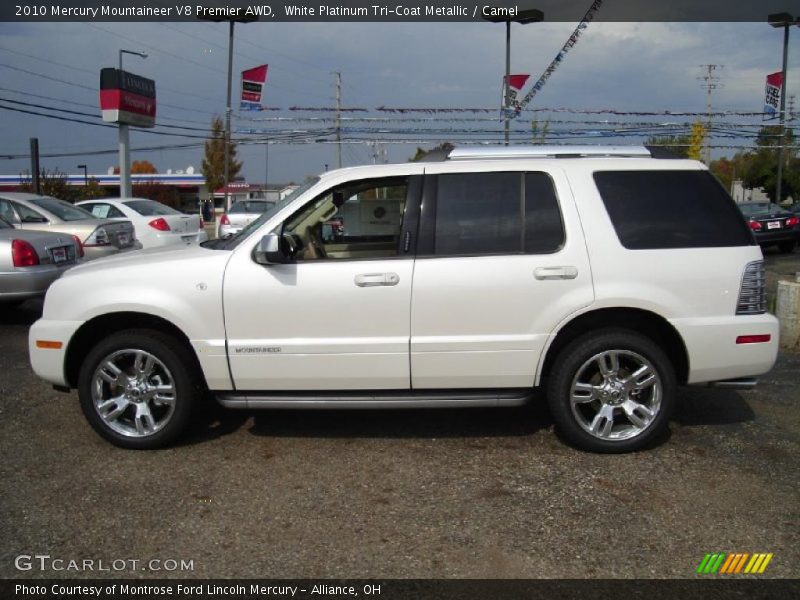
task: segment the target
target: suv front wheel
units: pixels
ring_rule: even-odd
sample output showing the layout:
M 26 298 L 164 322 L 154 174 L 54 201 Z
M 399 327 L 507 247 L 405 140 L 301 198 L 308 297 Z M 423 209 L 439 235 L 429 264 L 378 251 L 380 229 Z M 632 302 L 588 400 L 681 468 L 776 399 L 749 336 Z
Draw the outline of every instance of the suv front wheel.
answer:
M 547 387 L 547 394 L 551 412 L 559 433 L 576 446 L 593 452 L 616 453 L 635 451 L 649 445 L 665 431 L 675 402 L 676 381 L 673 366 L 661 348 L 648 338 L 632 331 L 607 329 L 588 333 L 571 342 L 558 356 Z
M 100 435 L 117 446 L 134 449 L 152 449 L 165 446 L 175 439 L 187 426 L 192 405 L 199 391 L 188 350 L 173 337 L 151 330 L 129 330 L 117 333 L 99 342 L 88 354 L 80 370 L 78 388 L 81 407 L 88 421 Z

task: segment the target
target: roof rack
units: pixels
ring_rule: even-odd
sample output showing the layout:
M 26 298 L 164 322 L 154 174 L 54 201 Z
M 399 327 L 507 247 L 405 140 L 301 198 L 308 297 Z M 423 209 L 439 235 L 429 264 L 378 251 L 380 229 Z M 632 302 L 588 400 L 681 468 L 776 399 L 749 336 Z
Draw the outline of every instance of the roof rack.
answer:
M 449 153 L 448 160 L 505 159 L 540 158 L 568 158 L 591 157 L 652 157 L 651 151 L 643 146 L 578 146 L 550 145 L 518 145 L 514 146 L 496 146 L 456 148 Z

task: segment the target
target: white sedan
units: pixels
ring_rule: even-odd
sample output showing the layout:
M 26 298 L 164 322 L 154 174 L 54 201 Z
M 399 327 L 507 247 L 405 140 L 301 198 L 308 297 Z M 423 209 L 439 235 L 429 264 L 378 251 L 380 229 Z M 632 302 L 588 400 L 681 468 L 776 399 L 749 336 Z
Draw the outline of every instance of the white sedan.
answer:
M 122 198 L 118 199 L 100 199 L 83 201 L 75 204 L 89 211 L 98 218 L 131 220 L 135 228 L 137 238 L 145 248 L 149 248 L 180 244 L 198 244 L 208 239 L 203 222 L 199 215 L 191 215 L 183 213 L 156 201 L 140 198 Z

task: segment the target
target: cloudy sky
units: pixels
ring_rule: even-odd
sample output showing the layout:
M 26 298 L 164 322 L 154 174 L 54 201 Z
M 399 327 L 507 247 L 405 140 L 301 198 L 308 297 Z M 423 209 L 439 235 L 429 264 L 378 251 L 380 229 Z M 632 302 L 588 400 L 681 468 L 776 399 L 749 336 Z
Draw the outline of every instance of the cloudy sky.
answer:
M 504 62 L 504 26 L 482 23 L 253 23 L 237 27 L 233 73 L 265 62 L 271 65 L 263 103 L 273 108 L 334 106 L 334 71 L 341 72 L 345 107 L 498 107 Z M 59 115 L 98 123 L 97 91 L 100 68 L 116 65 L 118 49 L 144 50 L 149 58 L 125 57 L 126 69 L 157 80 L 159 123 L 195 129 L 160 131 L 202 136 L 213 114 L 224 114 L 227 25 L 210 23 L 0 23 L 0 98 L 96 115 Z M 761 111 L 766 73 L 780 70 L 782 34 L 765 23 L 592 23 L 534 101 L 533 107 L 654 111 L 705 111 L 706 95 L 700 84 L 701 64 L 719 64 L 720 87 L 712 96 L 715 110 Z M 1 110 L 0 115 L 0 173 L 16 174 L 30 167 L 27 159 L 2 160 L 7 155 L 28 154 L 30 137 L 38 137 L 42 154 L 116 149 L 117 130 Z M 540 75 L 572 32 L 575 23 L 544 23 L 512 28 L 512 72 Z M 330 144 L 278 145 L 269 147 L 269 182 L 297 181 L 336 164 L 336 147 Z M 149 159 L 161 171 L 201 165 L 202 149 L 192 148 L 133 153 L 132 159 Z M 118 161 L 115 154 L 42 159 L 43 166 L 76 174 L 76 164 L 87 163 L 90 173 L 103 173 Z M 263 182 L 266 158 L 263 144 L 240 147 L 246 179 Z M 800 108 L 800 29 L 793 27 L 789 58 L 789 95 L 796 94 Z M 132 131 L 133 148 L 198 143 L 199 138 L 156 135 Z M 307 130 L 332 124 L 301 121 L 263 124 L 236 118 L 236 127 Z M 448 115 L 433 126 L 439 129 L 480 127 L 500 130 L 500 122 L 456 122 L 451 117 L 488 118 L 493 115 Z M 346 144 L 343 151 L 344 166 L 372 162 L 371 150 L 366 144 Z M 626 117 L 554 113 L 542 113 L 539 119 L 622 120 Z M 415 144 L 388 144 L 389 160 L 402 162 L 414 153 Z M 257 117 L 294 117 L 310 115 L 283 110 L 259 113 Z M 514 127 L 528 129 L 532 115 L 524 115 Z M 664 117 L 651 122 L 682 122 L 691 117 Z M 642 140 L 631 137 L 607 140 L 611 143 L 636 143 Z M 553 123 L 552 128 L 592 127 L 592 123 L 574 125 Z M 746 139 L 719 140 L 719 144 L 746 144 Z M 35 107 L 4 103 L 24 110 L 47 112 Z M 758 123 L 758 117 L 749 117 L 743 123 Z M 604 141 L 580 139 L 576 143 Z M 715 155 L 734 151 L 719 149 Z

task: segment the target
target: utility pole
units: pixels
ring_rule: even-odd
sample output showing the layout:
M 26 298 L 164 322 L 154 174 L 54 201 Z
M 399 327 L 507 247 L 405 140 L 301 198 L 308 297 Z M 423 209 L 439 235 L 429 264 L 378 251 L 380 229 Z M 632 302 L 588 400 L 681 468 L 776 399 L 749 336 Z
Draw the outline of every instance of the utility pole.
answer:
M 720 78 L 714 75 L 714 71 L 724 68 L 724 65 L 710 64 L 700 65 L 701 68 L 706 69 L 706 74 L 697 78 L 702 82 L 701 87 L 707 91 L 707 115 L 706 134 L 704 140 L 704 161 L 708 166 L 711 161 L 711 155 L 709 139 L 710 138 L 712 122 L 712 90 L 723 87 L 723 84 L 719 83 Z
M 337 162 L 338 168 L 342 168 L 342 153 L 341 130 L 341 72 L 335 72 L 333 73 L 336 77 L 336 132 L 337 154 Z
M 39 160 L 39 153 L 38 138 L 30 138 L 31 169 L 34 194 L 41 195 L 41 184 Z
M 796 24 L 800 26 L 800 20 L 796 21 L 794 17 L 787 13 L 776 13 L 768 16 L 768 22 L 772 27 L 784 29 L 783 44 L 782 69 L 782 76 L 780 96 L 780 110 L 779 115 L 780 123 L 779 127 L 780 135 L 780 139 L 777 149 L 777 160 L 778 158 L 776 181 L 776 193 L 775 202 L 780 204 L 782 193 L 782 177 L 784 154 L 784 146 L 786 142 L 785 130 L 787 75 L 789 32 L 789 27 Z

